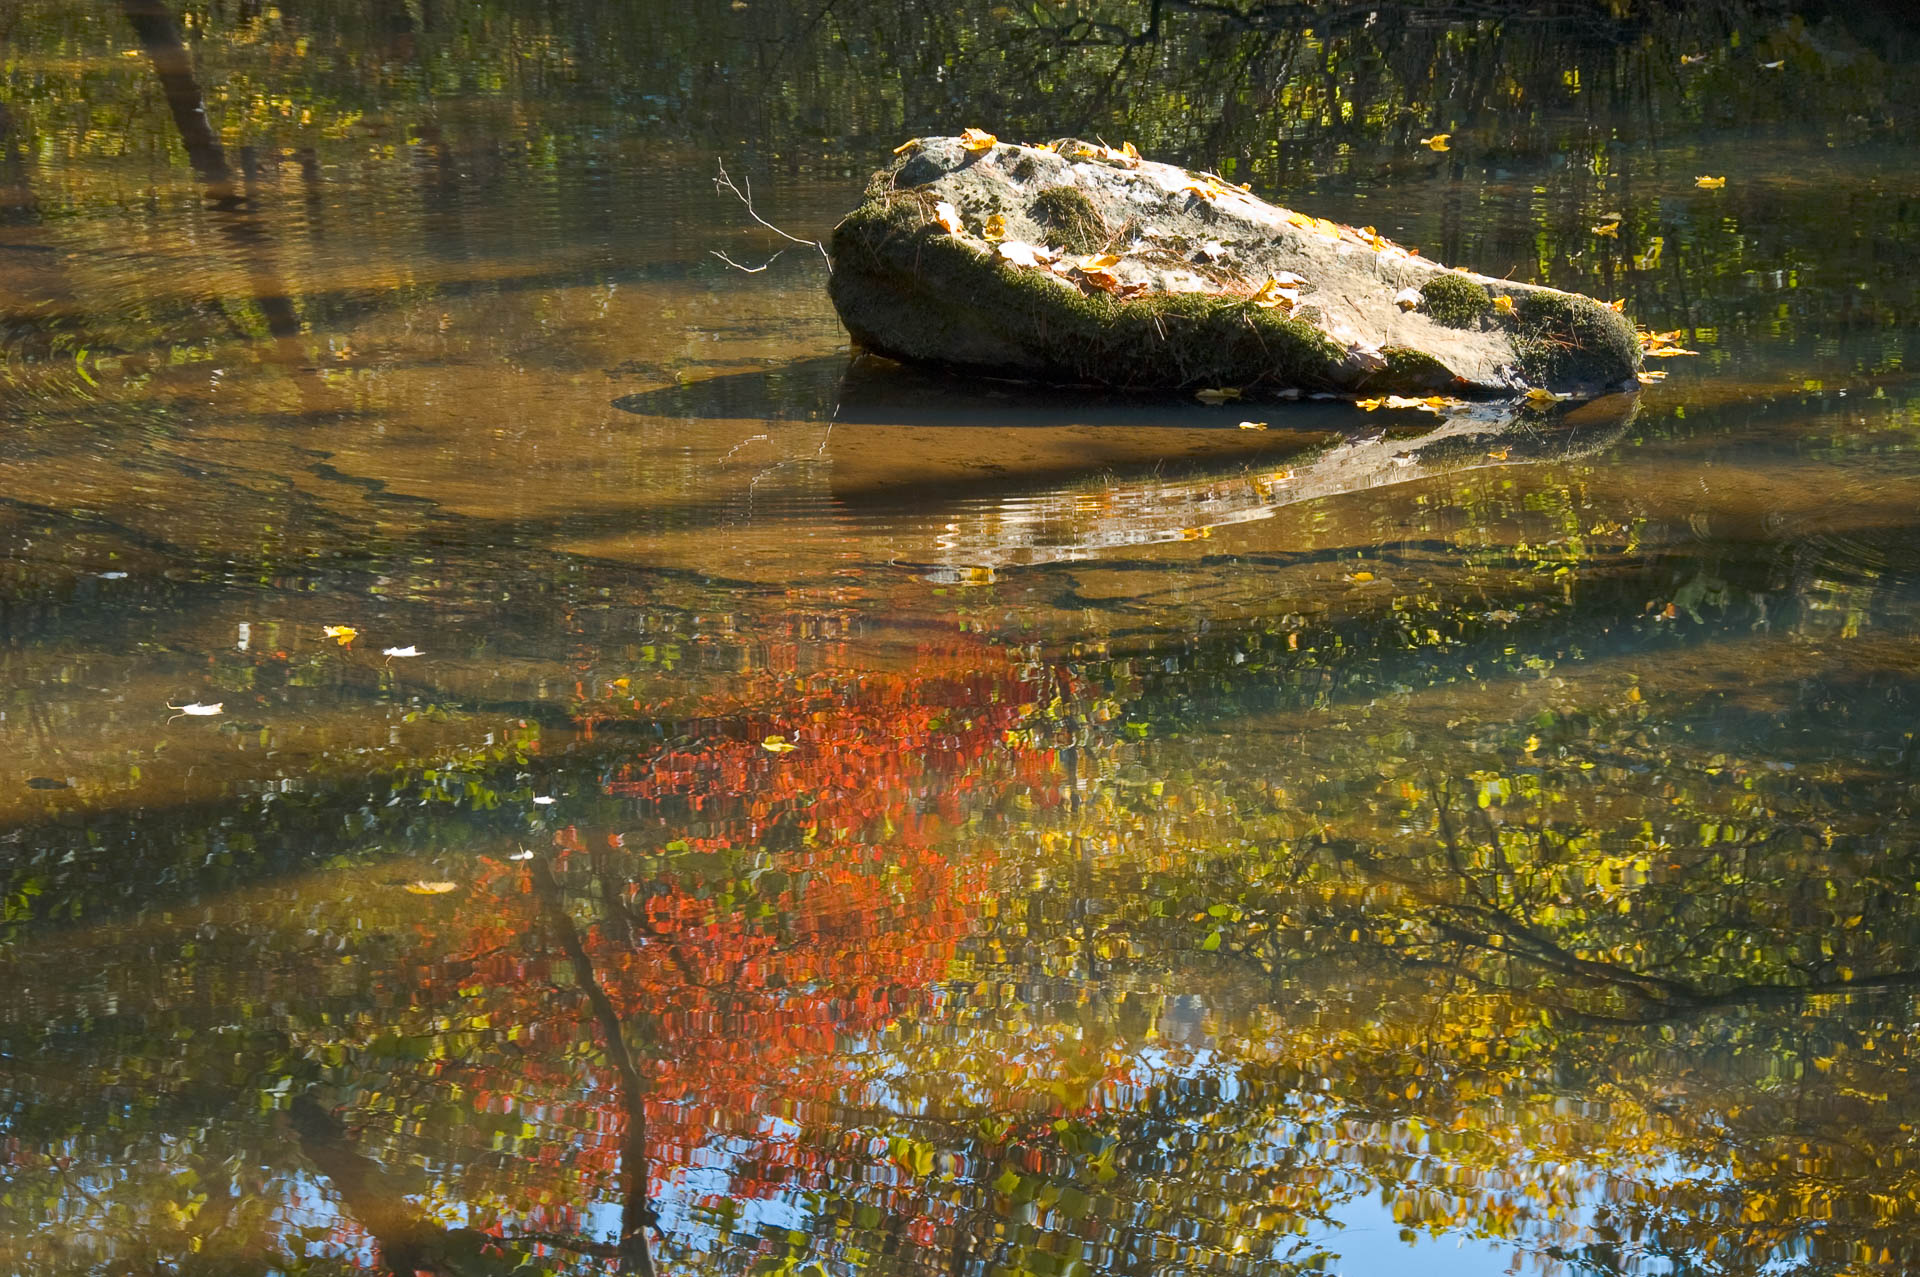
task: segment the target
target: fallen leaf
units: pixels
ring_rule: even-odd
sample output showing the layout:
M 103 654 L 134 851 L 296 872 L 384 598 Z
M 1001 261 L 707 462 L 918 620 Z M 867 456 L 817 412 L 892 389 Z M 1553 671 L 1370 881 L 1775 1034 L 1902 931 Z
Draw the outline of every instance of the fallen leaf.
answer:
M 1370 412 L 1380 409 L 1386 405 L 1386 397 L 1374 397 L 1357 400 L 1355 405 L 1359 410 Z
M 983 237 L 991 242 L 997 242 L 1003 240 L 1006 234 L 1006 223 L 1004 215 L 999 213 L 994 213 L 987 218 L 983 227 Z
M 1347 578 L 1350 581 L 1356 583 L 1367 583 L 1375 580 L 1375 576 L 1371 571 L 1361 570 L 1349 574 Z
M 1512 297 L 1507 295 L 1500 295 L 1493 298 L 1493 304 L 1496 311 L 1505 314 L 1515 314 L 1515 303 Z
M 1536 404 L 1550 404 L 1564 401 L 1572 397 L 1567 394 L 1557 393 L 1544 388 L 1535 388 L 1528 391 L 1524 397 L 1525 401 Z
M 1510 454 L 1509 449 L 1503 448 L 1498 449 L 1489 449 L 1486 455 L 1488 458 L 1499 461 L 1503 461 L 1508 459 Z
M 892 153 L 898 155 L 905 153 L 920 146 L 920 139 L 916 137 L 911 139 L 895 148 Z
M 1594 225 L 1591 229 L 1593 234 L 1600 237 L 1617 238 L 1620 224 L 1618 220 Z
M 1049 250 L 1032 245 L 1023 241 L 1008 240 L 1000 243 L 997 249 L 998 255 L 1016 266 L 1029 267 L 1041 267 L 1051 260 L 1053 255 Z
M 1430 137 L 1420 139 L 1420 144 L 1436 152 L 1444 152 L 1450 149 L 1449 145 L 1450 133 L 1438 133 Z
M 175 712 L 176 716 L 212 716 L 222 713 L 224 703 L 190 703 L 183 705 L 175 705 L 169 702 L 165 707 Z
M 964 226 L 957 208 L 950 201 L 941 201 L 936 205 L 935 219 L 939 225 L 953 235 L 960 235 L 964 233 Z
M 1703 189 L 1719 189 L 1725 187 L 1726 181 L 1725 176 L 1716 177 L 1703 175 L 1696 177 L 1696 187 Z
M 358 635 L 357 629 L 349 625 L 324 625 L 322 634 L 344 647 L 350 645 Z
M 1762 69 L 1775 70 L 1781 69 L 1785 64 L 1785 59 L 1781 59 L 1770 62 L 1766 62 L 1759 64 Z
M 553 796 L 547 796 L 544 795 L 532 797 L 532 801 L 535 805 L 544 806 L 555 804 L 556 800 Z
M 1195 394 L 1196 399 L 1204 404 L 1216 405 L 1241 399 L 1241 391 L 1237 388 L 1210 388 L 1200 390 Z
M 1256 306 L 1263 308 L 1285 307 L 1290 310 L 1298 301 L 1298 293 L 1284 285 L 1278 276 L 1270 276 L 1250 298 Z M 1289 278 L 1299 279 L 1291 275 Z
M 524 861 L 532 859 L 535 853 L 530 850 L 522 849 L 521 851 L 509 855 L 507 859 L 511 861 Z
M 1075 264 L 1077 269 L 1084 271 L 1103 271 L 1108 270 L 1120 263 L 1121 259 L 1118 255 L 1110 254 L 1096 254 L 1079 258 Z
M 781 735 L 768 735 L 761 744 L 762 749 L 770 753 L 781 754 L 793 752 L 799 747 L 789 742 Z
M 1608 308 L 1617 313 L 1623 313 L 1627 299 L 1621 298 L 1606 303 Z
M 406 658 L 422 656 L 422 651 L 416 646 L 410 645 L 405 647 L 390 647 L 383 650 L 382 655 L 391 658 Z
M 435 895 L 448 893 L 456 890 L 457 884 L 451 881 L 436 881 L 419 880 L 405 885 L 405 889 L 409 894 L 424 895 Z
M 1683 54 L 1680 58 L 1680 64 L 1683 66 L 1689 66 L 1698 64 L 1705 61 L 1708 55 L 1704 54 Z
M 1655 370 L 1643 370 L 1636 373 L 1636 378 L 1642 384 L 1653 384 L 1666 379 L 1668 375 L 1665 371 Z
M 1403 311 L 1412 311 L 1418 309 L 1423 304 L 1424 298 L 1419 290 L 1410 287 L 1401 289 L 1393 298 L 1396 305 Z
M 998 140 L 996 136 L 976 128 L 966 128 L 962 130 L 961 139 L 963 146 L 970 151 L 983 151 L 990 148 L 996 144 Z
M 1238 425 L 1238 429 L 1252 431 L 1263 431 L 1268 429 L 1268 423 L 1264 422 L 1246 421 L 1241 421 Z
M 1137 160 L 1141 158 L 1140 153 L 1131 141 L 1124 141 L 1121 149 L 1124 155 L 1131 159 Z

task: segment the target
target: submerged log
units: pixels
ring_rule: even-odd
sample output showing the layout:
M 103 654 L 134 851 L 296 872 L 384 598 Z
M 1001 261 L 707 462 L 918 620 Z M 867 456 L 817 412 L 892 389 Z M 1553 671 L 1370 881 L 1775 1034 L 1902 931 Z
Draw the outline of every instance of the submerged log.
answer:
M 1504 394 L 1539 389 L 1584 396 L 1633 387 L 1643 359 L 1633 327 L 1620 313 L 1583 296 L 1446 268 L 1362 228 L 1347 227 L 1267 203 L 1214 177 L 1071 138 L 1041 146 L 1003 144 L 977 136 L 917 139 L 869 182 L 864 203 L 837 226 L 831 240 L 831 298 L 858 344 L 901 362 L 1042 383 L 1142 390 Z

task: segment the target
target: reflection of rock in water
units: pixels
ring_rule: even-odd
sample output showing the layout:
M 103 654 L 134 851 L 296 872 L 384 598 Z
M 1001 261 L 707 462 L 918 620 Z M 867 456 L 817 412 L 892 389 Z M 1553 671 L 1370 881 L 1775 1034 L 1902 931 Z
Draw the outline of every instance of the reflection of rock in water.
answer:
M 936 551 L 924 566 L 930 580 L 977 582 L 999 567 L 1092 559 L 1126 548 L 1198 538 L 1210 529 L 1264 519 L 1286 505 L 1480 468 L 1565 460 L 1594 451 L 1616 440 L 1636 412 L 1635 398 L 1623 395 L 1568 414 L 1521 412 L 1508 405 L 1483 405 L 1453 412 L 1418 434 L 1387 434 L 1345 439 L 1310 449 L 1280 464 L 1243 464 L 1189 476 L 1078 483 L 1041 491 L 972 500 L 946 512 Z
M 866 358 L 808 360 L 763 371 L 732 373 L 626 396 L 613 406 L 667 422 L 741 421 L 760 431 L 749 518 L 783 519 L 801 504 L 831 503 L 841 527 L 888 544 L 882 552 L 938 581 L 986 581 L 998 567 L 1100 558 L 1133 547 L 1197 538 L 1209 529 L 1264 519 L 1285 505 L 1477 468 L 1564 459 L 1602 447 L 1618 436 L 1636 411 L 1634 396 L 1615 396 L 1567 409 L 1506 402 L 1466 405 L 1439 417 L 1408 411 L 1360 412 L 1345 400 L 1208 407 L 1188 399 L 1088 393 L 958 381 Z M 1247 415 L 1262 419 L 1264 430 L 1237 429 Z

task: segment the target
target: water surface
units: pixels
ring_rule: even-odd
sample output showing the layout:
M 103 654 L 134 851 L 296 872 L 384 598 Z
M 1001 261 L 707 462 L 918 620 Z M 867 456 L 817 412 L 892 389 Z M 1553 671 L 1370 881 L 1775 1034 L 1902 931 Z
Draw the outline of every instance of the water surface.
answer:
M 1794 21 L 1726 4 L 1614 23 L 1441 22 L 1403 11 L 1329 30 L 1066 6 L 1056 14 L 964 5 L 398 5 L 149 8 L 182 40 L 173 53 L 110 6 L 15 5 L 0 42 L 0 1131 L 0 1261 L 17 1273 L 1038 1273 L 1900 1273 L 1920 1267 L 1914 706 L 1920 699 L 1920 398 L 1913 375 L 1920 240 L 1911 31 L 1894 15 Z M 1476 269 L 1600 293 L 1699 352 L 1642 393 L 1548 414 L 1367 415 L 1343 403 L 1211 407 L 955 385 L 854 356 L 826 301 L 821 256 L 761 231 L 711 180 L 722 160 L 772 221 L 823 236 L 901 139 L 963 127 L 1124 138 Z M 211 126 L 194 148 L 168 107 L 184 67 Z

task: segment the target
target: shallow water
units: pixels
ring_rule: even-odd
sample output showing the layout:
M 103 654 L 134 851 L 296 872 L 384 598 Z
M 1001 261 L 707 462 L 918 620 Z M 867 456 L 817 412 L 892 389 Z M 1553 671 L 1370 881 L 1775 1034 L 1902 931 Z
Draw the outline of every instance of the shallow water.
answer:
M 0 1128 L 0 1261 L 18 1273 L 580 1272 L 642 1261 L 612 1241 L 651 1211 L 646 1260 L 664 1271 L 1011 1274 L 1237 1272 L 1906 1272 L 1920 1266 L 1914 704 L 1920 688 L 1920 398 L 1913 375 L 1920 234 L 1911 62 L 1896 19 L 1797 25 L 1708 5 L 1613 40 L 1532 24 L 1251 33 L 1173 17 L 1158 44 L 1059 47 L 1010 9 L 761 6 L 667 15 L 589 4 L 214 6 L 177 13 L 236 198 L 196 173 L 135 29 L 113 10 L 24 4 L 6 27 L 0 201 Z M 775 240 L 711 182 L 719 156 L 780 226 L 823 235 L 901 138 L 976 123 L 1012 136 L 1103 132 L 1482 270 L 1600 292 L 1699 351 L 1642 393 L 1551 414 L 1367 415 L 1342 402 L 1212 407 L 955 385 L 852 356 L 824 294 L 824 266 Z

